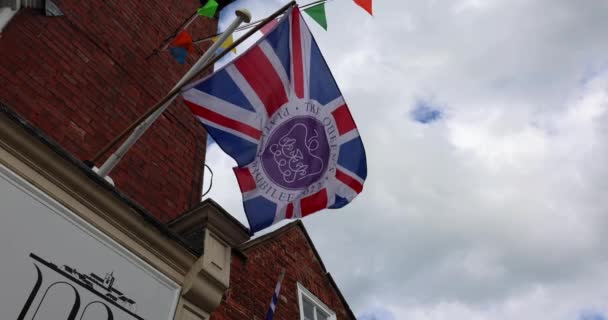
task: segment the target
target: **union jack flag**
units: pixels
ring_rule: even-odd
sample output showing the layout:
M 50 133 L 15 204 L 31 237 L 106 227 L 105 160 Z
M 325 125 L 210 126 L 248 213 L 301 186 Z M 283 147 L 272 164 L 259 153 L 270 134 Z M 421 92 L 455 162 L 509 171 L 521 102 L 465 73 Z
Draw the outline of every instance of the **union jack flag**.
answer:
M 283 269 L 280 275 L 277 283 L 275 287 L 275 289 L 267 314 L 266 320 L 273 320 L 274 315 L 278 302 L 281 286 L 285 273 L 285 269 Z
M 263 229 L 283 219 L 303 217 L 326 208 L 341 208 L 362 191 L 367 172 L 365 151 L 354 121 L 328 66 L 297 7 L 291 9 L 250 48 L 232 62 L 209 76 L 184 88 L 182 93 L 185 103 L 221 148 L 238 163 L 234 169 L 243 197 L 245 212 L 253 232 Z

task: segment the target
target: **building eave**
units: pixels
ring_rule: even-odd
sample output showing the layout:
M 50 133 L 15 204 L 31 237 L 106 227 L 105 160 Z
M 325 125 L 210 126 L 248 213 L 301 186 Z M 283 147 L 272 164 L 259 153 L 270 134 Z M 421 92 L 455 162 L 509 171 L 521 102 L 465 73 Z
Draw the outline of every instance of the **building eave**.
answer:
M 233 248 L 247 241 L 250 237 L 250 231 L 242 224 L 212 199 L 206 199 L 194 208 L 168 223 L 169 228 L 179 234 L 184 240 L 188 242 L 188 245 L 196 249 L 199 254 L 203 255 L 204 237 L 203 230 L 210 229 L 218 234 L 227 243 Z

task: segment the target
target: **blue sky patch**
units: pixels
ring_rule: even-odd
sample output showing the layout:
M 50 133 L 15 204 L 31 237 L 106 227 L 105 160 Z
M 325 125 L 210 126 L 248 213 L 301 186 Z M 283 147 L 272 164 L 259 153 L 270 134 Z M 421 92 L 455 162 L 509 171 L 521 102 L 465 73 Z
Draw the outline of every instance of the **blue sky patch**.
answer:
M 606 318 L 601 312 L 597 311 L 584 311 L 586 312 L 582 312 L 579 317 L 578 320 L 606 320 Z
M 428 102 L 424 101 L 418 101 L 415 106 L 415 107 L 410 113 L 411 118 L 415 121 L 424 124 L 428 124 L 436 121 L 442 118 L 443 114 L 440 109 L 440 108 Z
M 608 72 L 608 62 L 602 64 L 601 65 L 589 66 L 583 71 L 581 82 L 582 85 L 585 85 L 596 78 Z

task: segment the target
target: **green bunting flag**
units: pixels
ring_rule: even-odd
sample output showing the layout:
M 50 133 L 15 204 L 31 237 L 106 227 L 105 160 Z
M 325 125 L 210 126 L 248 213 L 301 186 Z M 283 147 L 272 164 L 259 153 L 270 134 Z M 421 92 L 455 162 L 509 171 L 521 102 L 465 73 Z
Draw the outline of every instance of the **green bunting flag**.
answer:
M 198 14 L 201 16 L 207 17 L 211 18 L 214 17 L 218 7 L 218 3 L 214 0 L 210 0 L 202 7 L 197 9 Z
M 305 12 L 322 27 L 326 30 L 327 30 L 327 22 L 325 10 L 325 3 L 323 2 L 318 5 L 314 6 L 304 9 Z

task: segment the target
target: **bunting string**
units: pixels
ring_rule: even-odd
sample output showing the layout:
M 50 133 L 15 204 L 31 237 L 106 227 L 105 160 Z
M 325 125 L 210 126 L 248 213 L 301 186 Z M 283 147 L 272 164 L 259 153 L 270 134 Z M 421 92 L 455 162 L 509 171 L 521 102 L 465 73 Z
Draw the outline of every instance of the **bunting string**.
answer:
M 160 46 L 160 47 L 154 49 L 152 53 L 150 55 L 145 58 L 147 60 L 156 55 L 161 51 L 163 50 L 167 50 L 170 44 L 172 39 L 176 38 L 180 32 L 184 30 L 194 22 L 198 16 L 198 12 L 194 12 L 191 16 L 186 19 L 173 33 L 163 40 Z
M 179 34 L 189 27 L 196 19 L 199 15 L 200 16 L 212 17 L 215 13 L 218 7 L 217 1 L 213 0 L 209 0 L 205 6 L 199 8 L 178 27 L 173 33 L 163 40 L 160 47 L 154 49 L 150 55 L 145 58 L 147 60 L 151 58 L 152 56 L 157 55 L 160 51 L 167 50 L 171 43 L 171 40 L 176 38 Z
M 327 30 L 327 22 L 324 5 L 334 0 L 318 0 L 307 4 L 298 6 L 302 10 L 304 11 L 324 29 Z M 176 31 L 163 41 L 163 44 L 152 53 L 147 59 L 161 51 L 168 50 L 170 45 L 170 40 L 178 36 L 179 33 L 187 28 L 199 15 L 204 15 L 200 13 L 201 7 L 197 12 L 196 12 L 181 25 Z M 353 0 L 356 4 L 372 15 L 372 0 Z M 193 40 L 192 44 L 200 44 L 208 41 L 212 41 L 222 34 L 222 32 L 220 32 L 209 36 Z M 234 31 L 243 31 L 254 27 L 263 21 L 265 19 L 261 19 L 239 27 Z
M 319 0 L 308 4 L 299 6 L 297 7 L 303 10 L 322 4 L 329 3 L 327 2 L 331 2 L 334 0 Z M 255 26 L 264 20 L 265 19 L 262 19 L 243 25 L 234 30 L 236 31 L 240 31 L 245 30 L 251 28 Z M 197 39 L 193 41 L 193 44 L 197 44 L 205 42 L 213 39 L 213 38 L 218 36 L 222 34 L 221 32 L 216 34 L 202 38 Z

